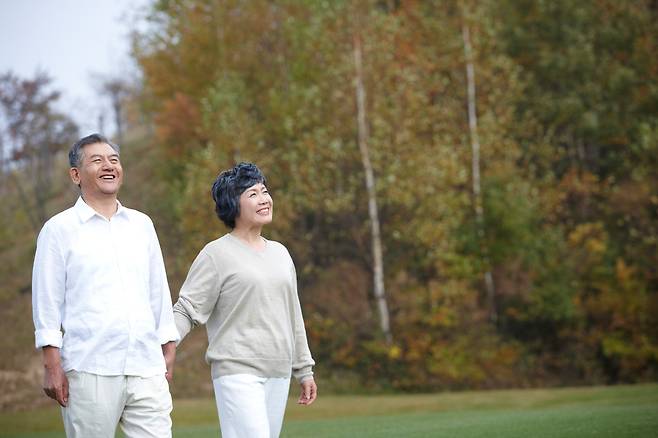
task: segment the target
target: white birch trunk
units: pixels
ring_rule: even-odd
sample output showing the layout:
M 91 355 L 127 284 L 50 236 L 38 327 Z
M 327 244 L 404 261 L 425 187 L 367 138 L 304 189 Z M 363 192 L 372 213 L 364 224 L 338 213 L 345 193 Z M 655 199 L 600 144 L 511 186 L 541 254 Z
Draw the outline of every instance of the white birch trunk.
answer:
M 478 236 L 480 240 L 481 251 L 486 269 L 484 276 L 485 287 L 490 319 L 495 322 L 497 319 L 497 312 L 495 304 L 495 286 L 491 270 L 488 248 L 485 240 L 484 219 L 484 212 L 481 192 L 480 173 L 480 145 L 478 133 L 476 102 L 476 94 L 475 75 L 469 27 L 464 23 L 462 27 L 462 32 L 466 67 L 467 83 L 468 118 L 469 132 L 471 141 L 472 157 L 472 188 L 473 194 Z
M 387 343 L 392 342 L 388 308 L 385 294 L 383 256 L 376 193 L 374 173 L 370 159 L 368 146 L 369 134 L 366 119 L 366 99 L 363 81 L 362 52 L 360 37 L 354 36 L 354 45 L 355 83 L 357 110 L 358 142 L 365 174 L 366 186 L 368 197 L 368 206 L 371 229 L 374 285 L 374 294 L 380 318 L 380 326 Z

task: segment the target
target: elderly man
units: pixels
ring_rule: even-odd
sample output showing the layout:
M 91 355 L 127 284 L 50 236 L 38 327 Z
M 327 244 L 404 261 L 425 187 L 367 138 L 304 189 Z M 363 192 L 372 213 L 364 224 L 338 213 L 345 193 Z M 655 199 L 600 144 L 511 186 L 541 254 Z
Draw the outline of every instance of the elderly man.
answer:
M 173 318 L 171 300 L 161 250 L 153 224 L 147 215 L 123 206 L 117 199 L 123 175 L 118 148 L 101 135 L 92 134 L 76 142 L 69 153 L 71 180 L 80 187 L 81 195 L 74 206 L 56 215 L 46 222 L 38 237 L 33 272 L 33 315 L 37 348 L 42 349 L 44 368 L 44 391 L 61 405 L 67 437 L 113 438 L 118 423 L 127 437 L 171 437 L 171 418 L 172 402 L 168 384 L 172 375 L 176 341 L 179 337 Z

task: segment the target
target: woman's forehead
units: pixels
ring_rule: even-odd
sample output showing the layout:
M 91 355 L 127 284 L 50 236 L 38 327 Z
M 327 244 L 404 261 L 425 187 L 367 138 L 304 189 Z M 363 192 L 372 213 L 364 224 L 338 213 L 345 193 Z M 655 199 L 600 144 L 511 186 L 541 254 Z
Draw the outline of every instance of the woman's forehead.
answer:
M 245 189 L 245 192 L 250 191 L 260 191 L 267 188 L 266 187 L 263 183 L 257 183 Z

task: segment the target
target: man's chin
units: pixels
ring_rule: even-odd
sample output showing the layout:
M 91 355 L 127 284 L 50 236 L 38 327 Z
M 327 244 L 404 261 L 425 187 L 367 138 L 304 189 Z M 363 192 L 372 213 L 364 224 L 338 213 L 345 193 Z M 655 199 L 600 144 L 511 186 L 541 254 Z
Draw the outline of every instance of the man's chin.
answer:
M 118 192 L 119 192 L 118 188 L 114 190 L 101 190 L 100 192 L 102 196 L 112 197 L 113 196 L 117 196 Z

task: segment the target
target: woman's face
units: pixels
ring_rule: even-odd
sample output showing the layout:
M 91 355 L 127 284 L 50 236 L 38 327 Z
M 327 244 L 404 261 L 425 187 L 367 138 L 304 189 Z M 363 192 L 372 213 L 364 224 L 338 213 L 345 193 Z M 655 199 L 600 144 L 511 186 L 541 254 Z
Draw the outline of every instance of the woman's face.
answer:
M 266 224 L 268 224 L 272 221 L 273 207 L 273 201 L 265 185 L 261 183 L 257 183 L 244 191 L 240 196 L 239 200 L 240 208 L 240 212 L 236 220 L 236 228 L 241 227 L 261 227 Z

